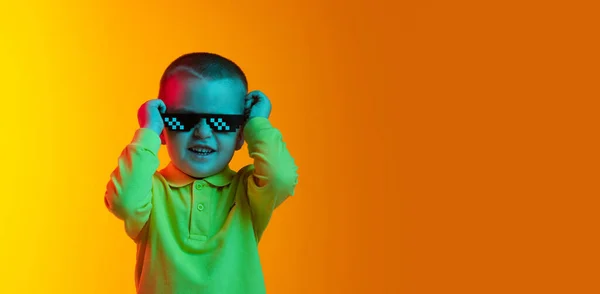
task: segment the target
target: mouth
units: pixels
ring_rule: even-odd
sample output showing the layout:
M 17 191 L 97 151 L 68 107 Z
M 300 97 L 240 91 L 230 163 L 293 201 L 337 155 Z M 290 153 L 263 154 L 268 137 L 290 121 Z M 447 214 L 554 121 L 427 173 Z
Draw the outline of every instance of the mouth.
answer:
M 212 148 L 204 146 L 194 146 L 189 148 L 188 149 L 188 150 L 195 154 L 202 156 L 207 156 L 215 152 Z

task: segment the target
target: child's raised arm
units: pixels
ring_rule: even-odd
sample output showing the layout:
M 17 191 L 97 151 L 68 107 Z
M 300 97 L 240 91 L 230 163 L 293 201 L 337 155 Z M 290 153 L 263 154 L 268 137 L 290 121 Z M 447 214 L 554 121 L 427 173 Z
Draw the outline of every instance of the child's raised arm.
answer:
M 273 127 L 268 119 L 271 108 L 270 102 L 264 94 L 257 90 L 248 94 L 253 101 L 246 102 L 249 109 L 249 119 L 244 129 L 244 137 L 248 144 L 249 156 L 254 159 L 254 170 L 248 178 L 248 195 L 254 222 L 257 240 L 259 240 L 271 217 L 273 210 L 294 193 L 298 178 L 296 165 L 293 158 L 287 149 L 279 130 Z
M 126 146 L 118 159 L 118 165 L 111 175 L 107 185 L 104 200 L 107 207 L 115 216 L 124 221 L 127 234 L 135 241 L 148 220 L 152 206 L 151 201 L 153 176 L 159 166 L 159 160 L 157 154 L 161 144 L 160 134 L 164 126 L 160 113 L 165 112 L 166 107 L 162 100 L 155 99 L 148 101 L 141 106 L 138 112 L 138 120 L 141 127 L 136 132 L 131 143 Z

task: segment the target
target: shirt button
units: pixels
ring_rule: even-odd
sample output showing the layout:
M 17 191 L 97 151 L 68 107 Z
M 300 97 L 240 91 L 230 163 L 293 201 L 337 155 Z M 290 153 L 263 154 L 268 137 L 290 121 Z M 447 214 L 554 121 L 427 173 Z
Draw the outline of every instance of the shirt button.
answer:
M 204 206 L 203 204 L 199 204 L 198 203 L 197 208 L 199 211 L 203 211 L 205 207 Z
M 196 184 L 196 188 L 197 190 L 201 190 L 204 186 L 205 185 L 201 183 L 197 183 L 199 184 Z

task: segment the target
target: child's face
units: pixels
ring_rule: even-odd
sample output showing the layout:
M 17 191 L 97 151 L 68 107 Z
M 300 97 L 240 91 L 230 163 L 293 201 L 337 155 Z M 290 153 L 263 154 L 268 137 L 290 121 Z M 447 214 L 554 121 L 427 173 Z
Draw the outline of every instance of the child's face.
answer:
M 241 126 L 233 132 L 217 132 L 206 123 L 208 123 L 204 117 L 191 130 L 183 131 L 174 131 L 166 126 L 161 136 L 164 140 L 170 157 L 174 165 L 183 172 L 193 177 L 201 178 L 213 175 L 219 172 L 228 165 L 235 151 L 241 148 L 244 141 Z M 244 101 L 246 90 L 242 82 L 237 79 L 223 79 L 217 80 L 188 77 L 174 77 L 165 82 L 162 100 L 166 103 L 167 113 L 194 113 L 244 115 Z M 198 149 L 201 144 L 213 150 L 207 154 Z

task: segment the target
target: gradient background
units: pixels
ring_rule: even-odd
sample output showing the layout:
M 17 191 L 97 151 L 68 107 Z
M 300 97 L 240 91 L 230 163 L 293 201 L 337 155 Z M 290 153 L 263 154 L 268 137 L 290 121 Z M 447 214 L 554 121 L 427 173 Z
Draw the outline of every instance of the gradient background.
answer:
M 134 245 L 126 236 L 122 224 L 104 208 L 103 192 L 121 151 L 131 139 L 137 126 L 136 110 L 145 101 L 156 97 L 160 75 L 172 59 L 191 51 L 213 51 L 233 59 L 246 71 L 252 89 L 262 89 L 273 101 L 272 121 L 282 132 L 300 171 L 296 195 L 278 209 L 259 247 L 269 293 L 600 293 L 598 98 L 598 8 L 580 1 L 396 1 L 298 1 L 285 5 L 275 1 L 159 1 L 120 2 L 110 0 L 83 5 L 80 1 L 3 1 L 0 7 L 2 86 L 2 203 L 0 207 L 0 293 L 133 293 Z M 250 163 L 245 147 L 231 164 L 236 169 Z M 169 160 L 163 146 L 160 156 L 163 167 Z

